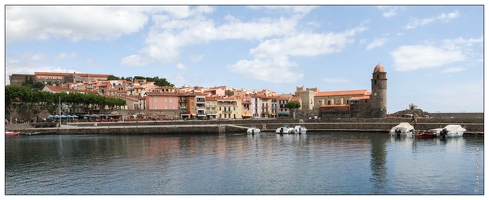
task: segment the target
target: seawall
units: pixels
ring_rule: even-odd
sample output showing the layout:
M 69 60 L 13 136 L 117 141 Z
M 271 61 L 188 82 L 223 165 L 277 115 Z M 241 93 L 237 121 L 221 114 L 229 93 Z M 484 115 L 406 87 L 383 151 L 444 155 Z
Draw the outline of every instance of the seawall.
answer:
M 159 121 L 155 122 L 151 121 L 141 122 L 94 122 L 72 123 L 58 127 L 42 128 L 34 128 L 31 126 L 17 126 L 11 125 L 7 126 L 7 130 L 12 131 L 18 131 L 22 133 L 66 134 L 215 134 L 238 133 L 245 133 L 248 127 L 255 126 L 259 128 L 264 132 L 272 132 L 283 125 L 287 125 L 291 126 L 299 124 L 303 125 L 311 132 L 383 132 L 388 133 L 390 129 L 401 122 L 411 122 L 405 119 L 384 119 L 342 120 L 338 119 L 334 120 L 283 120 L 272 119 L 268 120 L 213 120 L 209 121 L 205 120 L 187 121 Z M 443 127 L 449 124 L 459 124 L 467 128 L 466 135 L 482 135 L 484 131 L 484 126 L 483 119 L 460 119 L 456 121 L 453 119 L 446 119 L 442 120 L 419 120 L 415 127 L 416 130 L 427 130 L 429 129 Z

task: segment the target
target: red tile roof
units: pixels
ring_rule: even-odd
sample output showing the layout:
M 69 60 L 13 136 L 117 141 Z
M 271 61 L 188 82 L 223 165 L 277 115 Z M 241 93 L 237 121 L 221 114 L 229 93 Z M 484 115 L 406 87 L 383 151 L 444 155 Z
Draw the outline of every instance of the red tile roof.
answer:
M 315 97 L 328 96 L 364 96 L 367 94 L 367 90 L 345 90 L 343 91 L 334 91 L 320 92 L 315 95 Z

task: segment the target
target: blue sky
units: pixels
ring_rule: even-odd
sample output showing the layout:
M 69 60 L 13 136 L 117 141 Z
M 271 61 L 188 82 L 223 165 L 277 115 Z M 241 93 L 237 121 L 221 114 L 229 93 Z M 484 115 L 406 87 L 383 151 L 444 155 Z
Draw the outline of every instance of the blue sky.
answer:
M 374 67 L 380 62 L 387 72 L 388 84 L 388 95 L 387 108 L 389 113 L 407 109 L 411 102 L 428 112 L 483 112 L 484 83 L 483 56 L 483 3 L 473 6 L 443 6 L 405 5 L 401 6 L 349 5 L 283 6 L 212 5 L 200 6 L 120 6 L 6 6 L 5 33 L 5 83 L 8 84 L 8 74 L 32 74 L 36 71 L 93 73 L 112 74 L 119 77 L 140 76 L 165 78 L 178 87 L 185 85 L 210 87 L 223 85 L 251 90 L 269 89 L 281 93 L 293 93 L 298 86 L 319 87 L 321 91 L 371 89 L 370 81 Z

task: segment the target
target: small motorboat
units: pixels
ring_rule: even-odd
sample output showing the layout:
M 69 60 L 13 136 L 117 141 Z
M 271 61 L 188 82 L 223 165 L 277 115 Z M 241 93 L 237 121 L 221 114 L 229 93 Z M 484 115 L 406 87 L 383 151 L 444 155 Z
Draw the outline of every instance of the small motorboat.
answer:
M 287 126 L 289 125 L 284 125 L 284 126 L 277 128 L 276 131 L 277 134 L 289 134 L 293 133 L 293 130 L 294 128 Z
M 390 134 L 392 135 L 399 136 L 403 135 L 405 136 L 412 137 L 415 132 L 415 130 L 413 126 L 406 122 L 401 122 L 401 123 L 395 126 L 390 130 Z
M 20 136 L 20 132 L 16 132 L 6 131 L 6 135 L 4 136 L 9 137 L 13 137 Z
M 303 126 L 298 125 L 294 127 L 293 132 L 296 134 L 306 134 L 307 129 Z
M 448 125 L 443 128 L 429 129 L 435 131 L 437 132 L 435 132 L 438 137 L 459 137 L 463 136 L 463 135 L 466 130 L 465 128 L 464 128 L 460 125 Z
M 416 137 L 420 139 L 433 138 L 437 137 L 436 132 L 430 130 L 426 131 L 420 132 L 416 134 Z
M 259 134 L 260 133 L 260 129 L 255 127 L 251 127 L 247 129 L 247 133 L 250 134 Z

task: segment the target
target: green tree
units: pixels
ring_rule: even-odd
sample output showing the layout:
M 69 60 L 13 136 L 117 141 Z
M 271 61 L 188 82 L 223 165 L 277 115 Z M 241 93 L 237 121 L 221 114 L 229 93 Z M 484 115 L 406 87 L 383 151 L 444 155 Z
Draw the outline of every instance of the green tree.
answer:
M 34 80 L 30 77 L 29 76 L 25 76 L 25 80 L 24 81 L 21 85 L 22 86 L 24 86 L 28 88 L 33 88 L 34 84 Z
M 144 79 L 149 82 L 155 82 L 155 85 L 160 86 L 170 86 L 174 87 L 174 84 L 171 83 L 166 80 L 166 78 L 159 78 L 158 76 L 151 78 L 152 77 L 135 76 L 133 80 L 136 79 Z
M 292 109 L 290 110 L 294 113 L 292 113 L 293 119 L 295 119 L 295 111 L 301 107 L 300 102 L 294 101 L 290 101 L 284 106 L 287 108 Z
M 45 86 L 42 82 L 36 82 L 33 86 L 33 88 L 38 90 L 42 90 Z
M 116 77 L 118 76 L 109 75 L 107 78 L 107 80 L 119 80 L 122 78 Z
M 29 91 L 30 93 L 30 89 L 24 86 L 11 85 L 7 85 L 6 87 L 5 85 L 5 110 L 9 115 L 9 121 L 12 121 L 12 115 L 17 109 L 21 107 L 22 98 L 23 99 L 25 99 L 25 96 Z
M 294 101 L 289 101 L 285 106 L 286 108 L 293 109 L 297 109 L 301 107 L 300 102 Z

